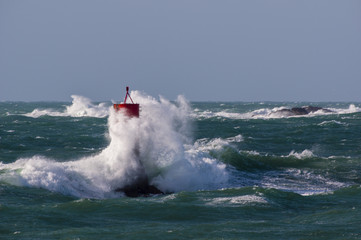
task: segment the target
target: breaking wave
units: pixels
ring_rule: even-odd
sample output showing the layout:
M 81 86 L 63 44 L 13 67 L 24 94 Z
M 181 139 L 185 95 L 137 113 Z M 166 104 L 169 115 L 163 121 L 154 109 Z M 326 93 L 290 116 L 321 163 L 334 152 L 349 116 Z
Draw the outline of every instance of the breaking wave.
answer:
M 314 156 L 313 152 L 307 149 L 305 150 L 300 153 L 296 152 L 293 149 L 287 157 L 294 157 L 298 159 L 302 159 L 314 157 Z
M 101 103 L 97 105 L 93 104 L 90 99 L 85 97 L 76 95 L 72 95 L 72 103 L 70 106 L 66 106 L 65 110 L 60 112 L 53 109 L 35 109 L 30 113 L 24 114 L 24 116 L 36 118 L 47 115 L 47 116 L 62 117 L 90 117 L 103 118 L 109 115 L 109 106 L 105 103 Z
M 109 145 L 98 154 L 66 162 L 60 162 L 41 156 L 19 159 L 13 163 L 7 164 L 0 163 L 0 181 L 21 186 L 30 186 L 42 188 L 81 198 L 107 198 L 119 196 L 114 190 L 128 185 L 139 173 L 140 165 L 143 165 L 150 183 L 165 192 L 176 192 L 184 190 L 215 189 L 220 188 L 227 183 L 229 177 L 225 164 L 219 162 L 196 144 L 192 144 L 188 102 L 180 96 L 174 104 L 162 97 L 158 100 L 135 91 L 131 97 L 142 105 L 141 117 L 130 119 L 108 107 L 105 114 L 103 105 L 93 105 L 85 98 L 73 97 L 73 104 L 62 113 L 46 112 L 48 114 L 87 116 L 91 115 L 100 117 L 109 114 L 108 121 Z M 101 109 L 101 115 L 95 115 L 90 110 Z M 33 117 L 40 116 L 33 112 Z M 139 158 L 135 152 L 139 151 Z

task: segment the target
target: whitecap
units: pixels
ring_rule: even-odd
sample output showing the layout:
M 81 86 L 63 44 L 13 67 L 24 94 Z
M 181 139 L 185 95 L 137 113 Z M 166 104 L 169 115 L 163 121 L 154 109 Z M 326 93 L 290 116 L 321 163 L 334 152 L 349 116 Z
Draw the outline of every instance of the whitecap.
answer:
M 47 115 L 47 116 L 60 117 L 90 117 L 103 118 L 109 115 L 109 106 L 105 103 L 101 103 L 97 105 L 92 103 L 91 100 L 85 97 L 76 95 L 72 95 L 72 104 L 66 107 L 64 111 L 57 111 L 53 109 L 35 109 L 30 113 L 22 114 L 28 117 L 36 118 Z
M 259 204 L 265 204 L 269 202 L 263 197 L 255 195 L 242 195 L 242 196 L 222 197 L 215 198 L 209 199 L 205 199 L 206 203 L 206 205 L 215 206 L 223 206 L 227 205 L 231 206 Z
M 293 150 L 291 151 L 289 155 L 285 156 L 288 157 L 294 157 L 298 159 L 302 159 L 314 157 L 314 156 L 313 152 L 307 149 L 304 150 L 300 153 L 298 153 Z

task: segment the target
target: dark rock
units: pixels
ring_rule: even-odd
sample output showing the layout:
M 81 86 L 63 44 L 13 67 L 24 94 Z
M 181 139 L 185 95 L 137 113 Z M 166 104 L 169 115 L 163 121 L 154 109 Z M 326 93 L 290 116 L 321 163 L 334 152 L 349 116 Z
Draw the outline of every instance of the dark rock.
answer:
M 327 113 L 332 112 L 331 110 L 324 108 L 312 106 L 307 106 L 303 107 L 296 107 L 289 109 L 281 109 L 276 112 L 283 113 L 291 115 L 305 115 L 316 112 L 320 110 Z
M 302 108 L 305 109 L 307 112 L 308 113 L 316 112 L 320 110 L 325 110 L 323 108 L 319 107 L 309 106 L 304 107 Z
M 164 192 L 163 192 L 156 187 L 152 185 L 149 184 L 148 180 L 144 180 L 136 183 L 131 184 L 121 188 L 118 188 L 114 191 L 119 192 L 123 192 L 126 196 L 131 197 L 148 197 L 152 195 L 160 194 L 164 194 Z
M 134 157 L 135 155 L 134 161 L 138 163 L 137 164 L 138 167 L 130 174 L 129 178 L 132 179 L 132 182 L 125 186 L 114 190 L 116 192 L 123 192 L 126 196 L 131 197 L 148 197 L 152 195 L 161 194 L 165 194 L 155 186 L 149 184 L 148 176 L 147 175 L 144 166 L 141 161 L 140 158 L 139 144 L 137 142 L 136 145 L 133 150 L 134 152 Z
M 296 108 L 292 108 L 291 111 L 294 115 L 306 115 L 311 112 L 307 111 L 307 109 L 303 107 L 294 107 Z

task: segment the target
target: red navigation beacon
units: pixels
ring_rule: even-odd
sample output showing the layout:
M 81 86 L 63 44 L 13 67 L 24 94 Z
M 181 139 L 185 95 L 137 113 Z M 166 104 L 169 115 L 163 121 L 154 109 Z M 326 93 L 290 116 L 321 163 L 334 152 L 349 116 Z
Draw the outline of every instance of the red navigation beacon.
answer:
M 126 94 L 125 98 L 124 103 L 118 104 L 113 104 L 114 109 L 117 111 L 121 110 L 129 117 L 135 117 L 139 118 L 139 104 L 135 104 L 132 99 L 129 93 L 129 88 L 127 85 L 126 90 Z M 128 96 L 131 101 L 131 103 L 126 103 Z

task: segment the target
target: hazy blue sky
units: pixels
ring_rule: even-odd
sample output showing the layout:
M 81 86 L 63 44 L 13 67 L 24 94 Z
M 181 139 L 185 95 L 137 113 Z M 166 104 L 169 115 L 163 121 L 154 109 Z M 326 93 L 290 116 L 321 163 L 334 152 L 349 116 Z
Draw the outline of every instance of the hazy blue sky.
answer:
M 23 100 L 27 101 L 44 100 L 70 100 L 71 93 L 88 97 L 95 101 L 118 100 L 123 99 L 125 84 L 156 97 L 160 95 L 172 100 L 181 93 L 193 101 L 361 101 L 361 0 L 244 0 L 177 0 L 112 1 L 108 0 L 34 0 L 30 1 L 0 0 L 0 100 Z

